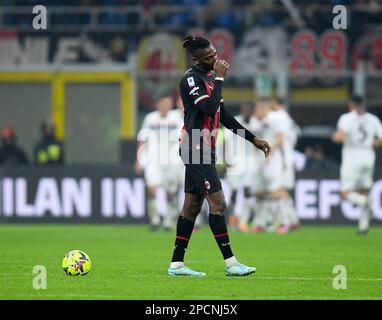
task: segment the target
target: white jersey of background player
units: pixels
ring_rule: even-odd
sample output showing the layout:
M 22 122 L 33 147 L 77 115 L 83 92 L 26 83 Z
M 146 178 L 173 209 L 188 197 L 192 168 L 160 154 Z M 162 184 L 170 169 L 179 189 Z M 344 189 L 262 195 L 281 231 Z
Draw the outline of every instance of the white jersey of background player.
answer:
M 282 203 L 282 209 L 279 213 L 280 228 L 277 230 L 280 232 L 286 232 L 295 229 L 299 226 L 299 221 L 297 213 L 294 206 L 293 199 L 290 194 L 294 187 L 295 182 L 294 159 L 294 150 L 296 145 L 299 132 L 299 128 L 286 110 L 286 107 L 284 103 L 280 98 L 272 102 L 272 110 L 276 113 L 279 118 L 279 123 L 283 132 L 283 144 L 282 149 L 283 163 L 282 178 L 282 188 L 279 193 L 280 199 Z
M 249 231 L 248 223 L 250 222 L 251 211 L 254 207 L 254 199 L 248 190 L 255 177 L 258 163 L 257 158 L 262 156 L 259 151 L 254 149 L 250 143 L 234 134 L 229 129 L 224 129 L 224 153 L 227 166 L 227 171 L 226 180 L 232 191 L 231 196 L 231 205 L 233 214 L 230 218 L 230 226 L 236 225 L 235 220 L 238 219 L 238 230 L 245 232 Z M 254 117 L 254 104 L 250 103 L 241 104 L 240 111 L 240 115 L 236 116 L 235 119 L 254 134 L 257 135 L 261 127 L 260 121 Z M 236 205 L 238 190 L 244 186 L 244 196 L 242 206 L 238 208 Z
M 278 116 L 271 108 L 271 101 L 268 99 L 261 99 L 256 106 L 255 115 L 261 122 L 261 131 L 260 135 L 272 146 L 272 153 L 267 159 L 263 158 L 258 159 L 259 170 L 251 188 L 256 197 L 256 212 L 254 222 L 255 226 L 253 232 L 258 232 L 263 231 L 270 226 L 273 228 L 278 222 L 278 211 L 280 210 L 279 193 L 283 185 L 282 173 L 283 165 L 282 151 L 283 141 L 283 125 Z
M 265 230 L 272 231 L 274 230 L 279 233 L 283 233 L 289 231 L 283 224 L 282 217 L 286 215 L 282 213 L 286 209 L 285 201 L 287 193 L 284 188 L 285 182 L 283 169 L 285 165 L 283 155 L 283 150 L 285 138 L 285 133 L 287 126 L 277 112 L 272 111 L 272 101 L 267 99 L 263 99 L 258 102 L 255 113 L 256 117 L 260 119 L 262 126 L 261 135 L 271 144 L 272 150 L 271 156 L 267 159 L 263 159 L 259 162 L 260 166 L 257 176 L 252 188 L 256 196 L 256 213 L 254 221 L 255 226 L 253 232 L 261 232 Z
M 157 110 L 146 115 L 143 122 L 141 129 L 138 134 L 138 145 L 137 160 L 135 168 L 138 175 L 144 170 L 144 175 L 148 190 L 148 213 L 152 230 L 156 230 L 160 225 L 161 221 L 156 199 L 158 188 L 163 187 L 166 191 L 170 206 L 164 220 L 164 226 L 167 230 L 172 227 L 171 222 L 171 217 L 176 215 L 173 202 L 181 182 L 178 168 L 181 164 L 181 160 L 178 154 L 178 139 L 181 128 L 183 125 L 183 118 L 179 110 L 171 110 L 173 106 L 173 98 L 169 96 L 164 96 L 159 99 L 156 104 Z
M 370 203 L 368 195 L 373 182 L 373 177 L 375 161 L 375 154 L 374 147 L 378 146 L 382 146 L 382 126 L 381 122 L 376 116 L 366 112 L 364 102 L 362 97 L 354 96 L 349 104 L 349 112 L 340 117 L 337 126 L 337 130 L 333 136 L 333 140 L 339 143 L 343 143 L 342 152 L 342 159 L 340 171 L 341 196 L 355 205 L 359 206 L 360 212 L 358 227 L 359 234 L 366 234 L 369 224 L 371 214 L 370 209 Z

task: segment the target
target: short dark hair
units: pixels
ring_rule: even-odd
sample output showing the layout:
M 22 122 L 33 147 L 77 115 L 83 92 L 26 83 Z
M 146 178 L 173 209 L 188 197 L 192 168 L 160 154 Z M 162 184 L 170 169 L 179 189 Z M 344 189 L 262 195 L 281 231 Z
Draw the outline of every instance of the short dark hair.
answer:
M 264 96 L 260 96 L 257 100 L 257 103 L 270 103 L 271 101 L 272 100 L 268 97 Z
M 350 101 L 355 104 L 361 106 L 363 106 L 365 102 L 365 98 L 363 96 L 359 95 L 354 95 L 352 96 Z
M 55 125 L 52 119 L 48 118 L 49 119 L 43 119 L 43 120 L 40 127 L 42 135 L 43 134 L 44 134 L 47 129 L 51 129 L 54 133 L 55 129 Z
M 192 55 L 194 56 L 199 50 L 203 50 L 209 47 L 211 44 L 209 40 L 203 37 L 194 37 L 190 34 L 188 34 L 184 37 L 183 42 L 183 48 Z
M 240 111 L 249 110 L 249 109 L 254 110 L 255 108 L 255 103 L 253 102 L 245 102 L 241 104 L 240 107 Z
M 282 105 L 286 105 L 286 99 L 282 97 L 276 97 L 275 100 L 277 104 Z

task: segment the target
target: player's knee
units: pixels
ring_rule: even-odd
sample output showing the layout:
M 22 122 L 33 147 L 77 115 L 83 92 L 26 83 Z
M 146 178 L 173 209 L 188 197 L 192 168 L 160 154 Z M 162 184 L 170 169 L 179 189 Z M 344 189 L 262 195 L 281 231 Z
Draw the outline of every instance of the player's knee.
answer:
M 346 200 L 348 196 L 349 192 L 345 191 L 341 191 L 343 192 L 340 192 L 340 195 L 343 200 Z
M 198 203 L 193 203 L 182 210 L 181 215 L 194 222 L 198 215 L 201 210 L 201 205 Z
M 149 197 L 154 198 L 156 197 L 156 193 L 157 189 L 155 186 L 149 186 L 148 189 L 148 193 Z
M 172 202 L 175 198 L 175 194 L 168 192 L 167 195 L 167 201 Z
M 231 202 L 235 202 L 237 194 L 237 191 L 235 190 L 233 190 L 231 196 Z
M 192 214 L 186 212 L 182 212 L 181 215 L 188 220 L 193 222 L 196 220 L 196 216 L 195 218 Z
M 225 212 L 227 208 L 227 204 L 225 200 L 223 200 L 222 202 L 221 200 L 220 206 L 220 210 L 222 213 L 223 214 Z
M 195 216 L 195 219 L 200 212 L 202 207 L 202 203 L 197 202 L 193 204 L 192 208 L 191 212 L 192 211 L 193 216 Z
M 223 215 L 226 210 L 227 206 L 226 201 L 223 199 L 217 202 L 212 205 L 211 212 L 215 214 Z
M 244 192 L 244 197 L 246 198 L 250 198 L 252 194 L 251 195 L 251 190 L 247 187 L 245 187 Z

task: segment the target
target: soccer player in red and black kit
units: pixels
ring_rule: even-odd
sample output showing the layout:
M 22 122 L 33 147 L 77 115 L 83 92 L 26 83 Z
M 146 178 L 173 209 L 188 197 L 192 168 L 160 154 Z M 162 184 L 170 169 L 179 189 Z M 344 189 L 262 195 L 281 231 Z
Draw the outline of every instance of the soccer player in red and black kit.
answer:
M 205 276 L 206 273 L 195 271 L 184 265 L 184 257 L 193 229 L 195 220 L 201 209 L 204 199 L 208 201 L 210 211 L 209 216 L 209 225 L 216 240 L 225 262 L 225 272 L 227 276 L 245 276 L 255 272 L 256 268 L 246 266 L 238 262 L 232 252 L 224 214 L 226 204 L 220 181 L 215 166 L 215 150 L 216 136 L 219 123 L 241 136 L 263 151 L 266 157 L 270 154 L 271 148 L 267 142 L 259 139 L 241 125 L 226 109 L 222 97 L 222 89 L 225 76 L 229 67 L 229 63 L 218 59 L 215 47 L 205 38 L 188 35 L 184 38 L 183 47 L 191 54 L 193 63 L 180 82 L 180 93 L 184 108 L 184 125 L 180 139 L 180 154 L 185 167 L 185 198 L 183 207 L 177 223 L 175 244 L 171 263 L 167 273 L 172 276 Z

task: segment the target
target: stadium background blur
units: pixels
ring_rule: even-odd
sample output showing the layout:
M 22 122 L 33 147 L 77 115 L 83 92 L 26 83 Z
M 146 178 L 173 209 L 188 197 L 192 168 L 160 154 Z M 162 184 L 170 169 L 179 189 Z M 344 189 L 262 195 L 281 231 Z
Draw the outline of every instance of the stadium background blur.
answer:
M 338 191 L 340 147 L 329 140 L 340 115 L 346 111 L 347 101 L 354 94 L 366 96 L 369 111 L 382 119 L 382 44 L 382 1 L 320 1 L 320 5 L 309 1 L 248 1 L 211 0 L 133 1 L 102 0 L 62 1 L 58 0 L 22 1 L 5 0 L 0 4 L 0 127 L 11 126 L 15 129 L 18 143 L 32 160 L 35 145 L 39 139 L 41 122 L 51 117 L 56 127 L 56 138 L 64 144 L 65 165 L 61 167 L 9 166 L 0 168 L 1 198 L 0 221 L 79 221 L 146 222 L 144 188 L 142 179 L 136 177 L 132 168 L 136 158 L 136 135 L 145 115 L 153 110 L 155 100 L 165 94 L 178 96 L 178 83 L 189 62 L 182 48 L 182 39 L 185 33 L 207 36 L 214 44 L 221 58 L 230 62 L 232 67 L 224 89 L 224 99 L 230 111 L 237 115 L 241 103 L 254 101 L 261 96 L 285 98 L 290 113 L 302 130 L 296 148 L 302 162 L 296 163 L 298 192 L 297 206 L 302 222 L 351 223 L 357 218 L 349 211 L 344 213 L 338 196 L 334 201 L 331 193 Z M 379 150 L 376 163 L 375 212 L 376 223 L 382 221 L 381 186 L 377 178 L 381 176 L 382 156 Z M 345 5 L 348 13 L 347 30 L 335 30 L 332 25 L 334 5 Z M 47 30 L 35 30 L 32 26 L 34 5 L 44 5 L 47 9 Z M 49 192 L 45 202 L 37 196 L 42 188 L 56 188 L 60 201 L 54 203 Z M 311 167 L 303 167 L 307 157 L 314 162 Z M 330 198 L 333 202 L 328 207 L 321 204 Z

